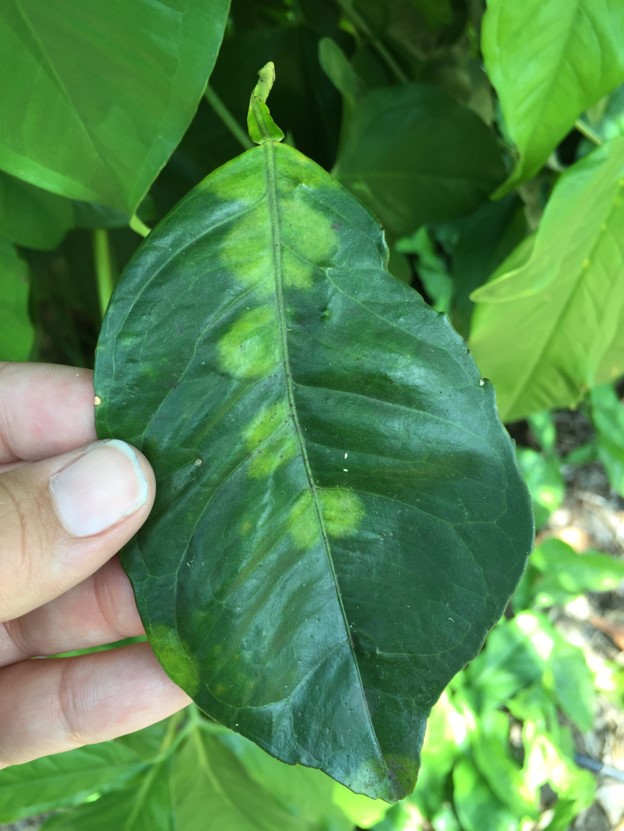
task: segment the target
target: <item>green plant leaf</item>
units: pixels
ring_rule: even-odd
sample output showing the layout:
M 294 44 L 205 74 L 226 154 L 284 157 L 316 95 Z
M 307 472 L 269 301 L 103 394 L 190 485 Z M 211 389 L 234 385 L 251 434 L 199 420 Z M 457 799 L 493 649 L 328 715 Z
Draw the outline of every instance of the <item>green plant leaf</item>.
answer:
M 13 766 L 0 771 L 0 821 L 12 821 L 57 808 L 74 805 L 90 796 L 120 787 L 146 766 L 131 750 L 113 742 L 107 742 L 45 757 L 23 765 Z
M 624 562 L 612 556 L 595 551 L 589 551 L 579 554 L 563 541 L 555 538 L 549 538 L 542 541 L 534 550 L 531 556 L 528 573 L 534 572 L 531 588 L 533 606 L 550 607 L 554 605 L 563 605 L 570 600 L 588 592 L 615 591 L 624 579 Z
M 53 249 L 59 244 L 66 232 L 73 225 L 73 208 L 71 202 L 0 171 L 0 235 L 15 244 L 34 249 Z
M 624 373 L 624 293 L 621 288 L 621 273 L 624 256 L 624 238 L 620 232 L 624 224 L 624 136 L 605 144 L 573 166 L 561 177 L 548 203 L 532 247 L 518 263 L 517 249 L 510 256 L 511 269 L 503 263 L 498 278 L 472 293 L 472 299 L 479 304 L 473 314 L 470 342 L 475 359 L 484 375 L 494 382 L 500 412 L 504 420 L 514 420 L 545 409 L 575 404 L 587 389 Z
M 547 3 L 542 0 L 488 0 L 482 28 L 482 50 L 488 75 L 498 94 L 508 134 L 517 147 L 520 157 L 515 170 L 500 192 L 505 192 L 535 174 L 584 110 L 624 81 L 624 7 L 619 0 L 551 0 Z
M 134 779 L 123 788 L 106 794 L 94 801 L 86 802 L 72 810 L 60 813 L 43 824 L 42 831 L 103 831 L 103 829 L 115 829 L 115 831 L 174 831 L 185 826 L 178 826 L 172 807 L 170 782 L 169 777 L 170 763 L 163 763 L 146 769 L 139 777 Z M 211 806 L 204 804 L 203 809 L 209 811 Z
M 608 475 L 611 486 L 620 496 L 624 498 L 624 405 L 618 396 L 612 385 L 601 385 L 590 392 L 591 416 L 597 435 L 596 441 L 598 457 L 603 464 Z
M 427 712 L 455 672 L 479 651 L 486 633 L 501 612 L 522 571 L 533 534 L 528 497 L 517 470 L 509 438 L 497 420 L 492 388 L 481 380 L 464 344 L 445 320 L 384 269 L 387 254 L 381 229 L 367 212 L 323 170 L 287 145 L 265 142 L 213 173 L 183 200 L 151 234 L 127 268 L 107 311 L 96 357 L 97 423 L 100 436 L 121 436 L 146 451 L 159 481 L 155 509 L 124 557 L 148 635 L 161 662 L 206 713 L 252 739 L 278 758 L 322 769 L 356 791 L 394 801 L 413 788 Z
M 228 14 L 229 0 L 215 0 L 207 5 L 203 0 L 112 0 L 88 7 L 76 0 L 60 0 L 51 4 L 20 0 L 2 3 L 0 22 L 0 57 L 3 66 L 11 67 L 11 83 L 6 85 L 0 115 L 0 168 L 41 187 L 71 198 L 97 202 L 132 214 L 190 123 L 216 58 Z M 18 117 L 28 103 L 28 117 Z
M 316 826 L 305 817 L 295 817 L 273 797 L 271 793 L 252 779 L 233 753 L 212 733 L 196 729 L 172 759 L 171 785 L 172 801 L 177 827 L 186 831 L 221 831 L 226 828 L 238 831 L 316 831 Z
M 0 305 L 0 360 L 24 361 L 28 358 L 34 339 L 34 333 L 28 310 L 29 284 L 27 266 L 18 256 L 12 245 L 0 239 L 0 297 L 2 301 Z
M 472 111 L 450 98 L 439 88 L 423 84 L 405 84 L 401 86 L 373 90 L 356 102 L 347 135 L 336 165 L 335 175 L 374 211 L 388 230 L 397 235 L 409 234 L 423 224 L 447 221 L 471 212 L 485 201 L 504 176 L 504 169 L 495 136 Z

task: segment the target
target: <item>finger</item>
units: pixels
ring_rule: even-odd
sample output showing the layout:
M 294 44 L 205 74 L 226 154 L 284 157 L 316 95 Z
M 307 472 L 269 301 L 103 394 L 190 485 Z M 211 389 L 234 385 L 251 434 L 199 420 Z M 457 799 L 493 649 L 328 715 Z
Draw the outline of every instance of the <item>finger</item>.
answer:
M 81 450 L 52 459 L 16 467 L 0 475 L 0 559 L 3 577 L 0 581 L 0 621 L 12 620 L 57 597 L 85 580 L 117 552 L 138 529 L 147 516 L 153 502 L 154 488 L 153 474 L 145 458 L 127 444 L 115 440 L 97 443 Z
M 43 656 L 112 643 L 122 639 L 143 634 L 144 630 L 139 617 L 129 581 L 116 556 L 84 582 L 47 604 L 21 617 L 0 625 L 0 667 L 36 656 Z
M 94 399 L 92 371 L 54 365 L 0 363 L 0 464 L 22 460 L 35 461 L 58 455 L 92 442 L 96 439 L 94 423 Z
M 148 644 L 137 644 L 115 650 L 73 658 L 25 661 L 0 670 L 0 768 L 29 761 L 36 758 L 111 739 L 141 729 L 170 715 L 188 704 L 191 699 L 165 675 Z

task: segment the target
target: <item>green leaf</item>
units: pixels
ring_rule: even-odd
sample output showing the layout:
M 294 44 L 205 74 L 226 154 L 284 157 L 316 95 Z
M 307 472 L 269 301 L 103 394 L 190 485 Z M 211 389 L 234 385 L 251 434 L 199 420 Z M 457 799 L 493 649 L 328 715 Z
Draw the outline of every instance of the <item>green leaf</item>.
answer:
M 0 235 L 15 244 L 34 249 L 53 249 L 59 244 L 66 232 L 73 225 L 73 211 L 71 202 L 0 171 Z
M 107 742 L 100 744 L 42 758 L 23 765 L 13 766 L 0 771 L 0 821 L 12 821 L 57 808 L 74 805 L 90 796 L 119 787 L 145 767 L 141 760 L 130 750 L 115 742 Z
M 592 390 L 590 394 L 591 408 L 591 418 L 597 433 L 597 450 L 599 459 L 603 464 L 608 475 L 611 486 L 620 496 L 624 498 L 624 406 L 612 385 L 603 385 Z
M 511 269 L 502 264 L 499 277 L 471 294 L 478 305 L 473 315 L 470 345 L 480 369 L 495 384 L 499 409 L 504 420 L 514 420 L 545 409 L 575 404 L 589 387 L 616 377 L 624 371 L 624 293 L 620 287 L 624 245 L 621 229 L 624 225 L 624 136 L 607 143 L 571 167 L 559 181 L 549 201 L 530 253 L 523 245 L 524 256 L 519 263 L 516 251 L 510 255 Z
M 615 591 L 624 579 L 624 562 L 612 556 L 594 551 L 590 551 L 579 554 L 563 541 L 555 538 L 544 539 L 532 552 L 529 569 L 537 573 L 532 584 L 533 604 L 538 607 L 550 607 L 554 605 L 562 605 L 574 598 L 591 591 L 596 592 Z
M 565 482 L 557 459 L 529 448 L 518 448 L 517 455 L 519 466 L 532 498 L 537 530 L 543 529 L 552 514 L 563 502 L 565 495 Z
M 287 145 L 265 142 L 217 170 L 188 195 L 150 235 L 124 273 L 105 318 L 96 358 L 97 423 L 100 436 L 121 436 L 146 451 L 159 481 L 155 509 L 124 557 L 150 639 L 161 662 L 206 713 L 252 739 L 278 758 L 322 769 L 356 791 L 394 801 L 413 788 L 427 712 L 455 672 L 479 651 L 486 633 L 501 612 L 522 571 L 532 536 L 530 509 L 508 437 L 498 421 L 491 386 L 482 382 L 465 346 L 446 321 L 385 270 L 387 254 L 381 229 L 367 212 L 324 171 Z
M 0 360 L 23 361 L 29 357 L 34 338 L 34 333 L 28 310 L 29 285 L 27 265 L 18 257 L 16 250 L 8 243 L 0 239 L 0 297 L 2 301 L 0 305 Z
M 319 40 L 319 62 L 326 75 L 350 106 L 365 93 L 366 87 L 349 60 L 339 45 L 328 36 Z
M 472 760 L 464 757 L 460 759 L 453 772 L 453 802 L 462 827 L 466 831 L 482 831 L 486 828 L 490 831 L 518 831 L 520 818 L 494 794 Z
M 316 831 L 315 826 L 304 817 L 296 818 L 280 805 L 273 795 L 253 780 L 230 750 L 225 747 L 214 734 L 196 729 L 172 759 L 171 788 L 176 826 L 185 831 L 222 831 L 229 828 L 238 831 Z
M 207 5 L 203 0 L 113 0 L 88 7 L 77 0 L 60 0 L 51 4 L 20 0 L 4 3 L 0 23 L 0 58 L 3 66 L 11 68 L 11 82 L 5 85 L 0 121 L 0 168 L 43 188 L 72 198 L 94 201 L 132 214 L 189 125 L 217 56 L 228 13 L 229 0 L 215 0 Z
M 373 90 L 356 103 L 348 133 L 336 165 L 336 176 L 374 211 L 388 230 L 397 235 L 409 234 L 423 224 L 450 220 L 468 213 L 485 201 L 504 176 L 504 169 L 495 136 L 472 111 L 450 98 L 439 88 L 422 84 L 405 84 L 401 86 Z
M 43 825 L 42 831 L 101 831 L 111 829 L 118 831 L 174 831 L 185 826 L 178 826 L 172 807 L 169 777 L 170 764 L 166 763 L 149 768 L 138 778 L 127 784 L 123 789 L 106 794 L 95 801 L 90 801 L 70 811 L 59 813 Z M 203 810 L 210 810 L 210 806 L 204 803 Z
M 515 170 L 500 192 L 505 192 L 535 174 L 584 110 L 624 81 L 624 8 L 620 0 L 550 0 L 546 3 L 541 0 L 489 0 L 482 28 L 482 49 L 488 75 L 498 94 L 508 134 L 517 147 L 520 157 Z
M 267 99 L 275 81 L 275 68 L 273 62 L 268 62 L 258 73 L 258 81 L 251 95 L 247 120 L 249 135 L 252 141 L 259 145 L 269 141 L 281 141 L 284 137 L 284 133 L 275 123 L 266 104 Z

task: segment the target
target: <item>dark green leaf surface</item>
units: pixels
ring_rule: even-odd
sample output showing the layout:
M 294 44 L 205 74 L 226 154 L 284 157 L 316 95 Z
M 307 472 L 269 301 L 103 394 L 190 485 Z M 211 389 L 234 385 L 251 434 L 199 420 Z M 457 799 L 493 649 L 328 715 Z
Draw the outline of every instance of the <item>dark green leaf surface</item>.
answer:
M 227 18 L 230 0 L 132 0 L 115 0 L 89 5 L 77 0 L 57 0 L 43 3 L 31 0 L 0 0 L 0 61 L 11 70 L 10 83 L 5 83 L 0 114 L 0 169 L 59 194 L 133 212 L 188 127 L 215 61 Z
M 411 233 L 422 224 L 447 221 L 471 212 L 486 200 L 504 176 L 504 168 L 495 136 L 472 111 L 452 99 L 438 87 L 421 84 L 406 84 L 401 86 L 373 90 L 357 102 L 344 146 L 337 162 L 336 175 L 374 211 L 387 229 L 398 235 Z
M 185 198 L 148 238 L 126 270 L 106 315 L 96 360 L 97 423 L 100 436 L 120 436 L 142 448 L 154 466 L 158 482 L 156 504 L 150 518 L 123 556 L 150 640 L 167 671 L 207 713 L 250 738 L 281 759 L 321 768 L 356 791 L 394 801 L 413 788 L 427 713 L 451 677 L 479 650 L 488 629 L 500 614 L 523 569 L 533 532 L 528 497 L 516 467 L 510 442 L 498 420 L 491 385 L 482 382 L 466 347 L 445 320 L 385 270 L 387 252 L 379 225 L 334 179 L 292 148 L 267 142 L 216 171 Z

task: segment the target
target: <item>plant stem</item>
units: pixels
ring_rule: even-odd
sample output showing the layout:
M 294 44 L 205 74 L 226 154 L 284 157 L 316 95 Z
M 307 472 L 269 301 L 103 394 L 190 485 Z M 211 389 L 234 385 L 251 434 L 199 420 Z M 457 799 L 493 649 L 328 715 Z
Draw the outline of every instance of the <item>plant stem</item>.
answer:
M 575 129 L 596 146 L 601 146 L 603 142 L 599 135 L 581 119 L 577 119 L 574 124 Z
M 115 271 L 110 246 L 108 231 L 105 229 L 96 229 L 93 233 L 93 252 L 100 310 L 103 317 L 111 297 L 115 282 Z
M 139 218 L 137 214 L 135 214 L 130 218 L 129 225 L 130 229 L 139 235 L 144 238 L 148 236 L 151 231 L 151 229 Z
M 215 113 L 229 131 L 244 149 L 251 149 L 254 145 L 246 133 L 221 99 L 211 87 L 207 86 L 204 97 Z
M 383 43 L 373 35 L 367 23 L 364 19 L 353 6 L 351 0 L 338 0 L 338 4 L 345 15 L 351 21 L 355 28 L 360 30 L 369 41 L 375 50 L 399 82 L 407 84 L 410 80 Z

